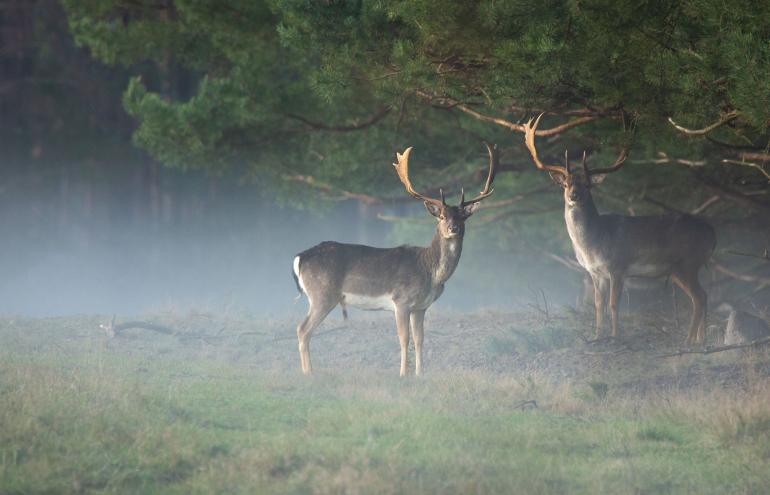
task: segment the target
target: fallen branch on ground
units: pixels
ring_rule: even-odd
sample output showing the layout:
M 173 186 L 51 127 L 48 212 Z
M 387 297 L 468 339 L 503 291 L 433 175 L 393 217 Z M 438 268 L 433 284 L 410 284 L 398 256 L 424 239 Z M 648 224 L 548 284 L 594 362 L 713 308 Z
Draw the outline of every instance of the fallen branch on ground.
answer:
M 712 347 L 708 347 L 704 349 L 681 349 L 678 351 L 673 353 L 658 355 L 658 358 L 672 357 L 681 356 L 687 354 L 710 354 L 730 350 L 755 347 L 759 347 L 770 343 L 770 337 L 762 339 L 756 340 L 752 342 L 743 344 L 735 344 Z
M 174 335 L 178 332 L 168 327 L 150 322 L 140 321 L 130 321 L 118 324 L 115 324 L 116 317 L 114 314 L 111 320 L 108 324 L 100 324 L 99 327 L 105 331 L 108 337 L 112 338 L 118 335 L 118 332 L 135 328 L 149 330 L 168 335 Z
M 535 409 L 538 409 L 538 405 L 536 400 L 525 400 L 512 407 L 513 410 L 519 409 L 523 409 L 528 406 L 530 406 Z

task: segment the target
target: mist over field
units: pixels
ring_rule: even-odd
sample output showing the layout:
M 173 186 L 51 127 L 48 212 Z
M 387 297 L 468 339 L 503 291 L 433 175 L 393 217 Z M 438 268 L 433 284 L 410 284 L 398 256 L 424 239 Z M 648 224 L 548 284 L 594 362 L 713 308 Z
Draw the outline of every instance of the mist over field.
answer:
M 18 189 L 5 186 L 1 199 L 5 232 L 0 255 L 0 269 L 4 274 L 0 288 L 0 313 L 42 316 L 94 313 L 107 314 L 137 314 L 165 307 L 223 309 L 274 315 L 304 311 L 305 301 L 296 302 L 297 290 L 290 274 L 294 255 L 326 240 L 386 247 L 405 243 L 427 246 L 433 235 L 433 224 L 420 204 L 361 209 L 355 201 L 301 211 L 263 199 L 255 186 L 231 184 L 203 177 L 193 179 L 208 189 L 178 192 L 178 184 L 186 180 L 177 173 L 165 173 L 162 186 L 174 190 L 173 203 L 166 193 L 154 218 L 151 203 L 131 198 L 136 186 L 83 179 L 67 184 L 71 191 L 40 189 L 22 176 L 7 174 L 6 182 L 17 183 Z M 575 304 L 581 278 L 573 272 L 562 273 L 532 255 L 486 249 L 482 244 L 489 235 L 490 225 L 475 226 L 472 219 L 468 224 L 468 241 L 461 264 L 439 303 L 455 309 L 522 306 L 537 297 L 536 291 L 545 290 L 553 301 Z M 377 213 L 411 215 L 425 222 L 417 232 L 394 233 L 393 223 L 377 219 Z M 40 165 L 36 160 L 25 160 L 17 168 L 27 169 Z M 539 266 L 528 271 L 524 259 L 534 260 Z M 541 277 L 545 269 L 550 278 Z
M 263 313 L 284 313 L 293 306 L 296 292 L 290 273 L 294 254 L 326 238 L 354 241 L 364 238 L 382 241 L 386 232 L 357 218 L 355 208 L 349 205 L 314 214 L 276 206 L 261 199 L 255 187 L 224 185 L 221 190 L 205 191 L 202 199 L 196 191 L 175 196 L 174 200 L 180 203 L 161 205 L 162 212 L 154 217 L 148 205 L 121 194 L 124 184 L 106 184 L 111 188 L 106 194 L 98 188 L 103 185 L 84 181 L 70 186 L 77 190 L 94 191 L 86 214 L 81 196 L 62 198 L 63 194 L 39 198 L 17 197 L 6 191 L 3 209 L 15 212 L 16 227 L 7 226 L 0 264 L 5 275 L 0 291 L 0 312 L 44 316 L 60 314 L 103 313 L 135 314 L 167 306 L 224 308 Z M 179 174 L 167 174 L 166 181 L 180 181 Z M 220 182 L 212 178 L 211 187 L 220 188 Z

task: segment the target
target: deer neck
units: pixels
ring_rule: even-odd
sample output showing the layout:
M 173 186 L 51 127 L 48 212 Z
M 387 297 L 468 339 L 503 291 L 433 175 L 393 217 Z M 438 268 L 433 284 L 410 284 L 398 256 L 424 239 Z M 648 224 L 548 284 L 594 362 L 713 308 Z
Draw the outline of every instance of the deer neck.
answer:
M 423 254 L 428 269 L 431 274 L 431 278 L 433 286 L 443 285 L 451 276 L 458 265 L 462 249 L 463 237 L 461 236 L 447 239 L 442 236 L 438 230 L 437 230 L 430 246 L 426 248 Z
M 599 214 L 597 210 L 589 191 L 587 196 L 584 200 L 571 205 L 565 201 L 565 219 L 568 232 L 574 246 L 583 246 L 591 243 L 591 239 L 595 238 L 595 232 L 599 228 L 598 224 Z

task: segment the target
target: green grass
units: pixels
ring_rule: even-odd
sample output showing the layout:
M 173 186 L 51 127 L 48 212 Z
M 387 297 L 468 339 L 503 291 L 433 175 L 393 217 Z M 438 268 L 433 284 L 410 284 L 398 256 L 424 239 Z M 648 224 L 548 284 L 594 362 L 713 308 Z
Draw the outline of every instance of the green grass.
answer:
M 690 396 L 663 391 L 644 397 L 606 395 L 599 401 L 592 385 L 460 370 L 406 379 L 366 368 L 302 377 L 296 370 L 264 369 L 213 357 L 193 359 L 172 349 L 157 353 L 128 352 L 104 345 L 96 338 L 82 345 L 63 340 L 53 348 L 35 334 L 52 328 L 38 320 L 24 331 L 6 332 L 0 351 L 0 493 L 552 493 L 766 493 L 770 488 L 770 395 L 763 380 L 745 394 L 730 395 L 720 390 L 694 391 Z M 538 408 L 519 409 L 523 400 L 537 400 Z

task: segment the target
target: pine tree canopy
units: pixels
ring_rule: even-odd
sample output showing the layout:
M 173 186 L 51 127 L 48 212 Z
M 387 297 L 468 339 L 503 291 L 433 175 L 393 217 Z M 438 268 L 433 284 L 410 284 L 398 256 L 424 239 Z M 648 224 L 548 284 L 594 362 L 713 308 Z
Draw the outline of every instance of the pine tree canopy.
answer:
M 619 173 L 618 188 L 641 198 L 643 188 L 658 191 L 679 209 L 695 209 L 708 195 L 679 195 L 697 181 L 710 193 L 719 192 L 741 209 L 767 213 L 770 206 L 750 194 L 752 186 L 767 189 L 770 106 L 770 5 L 745 1 L 690 0 L 668 1 L 441 0 L 319 1 L 295 0 L 65 0 L 71 29 L 78 42 L 104 63 L 128 65 L 138 76 L 127 82 L 123 106 L 138 121 L 134 141 L 166 165 L 222 171 L 235 169 L 248 176 L 260 177 L 287 191 L 310 186 L 319 193 L 372 200 L 402 195 L 390 166 L 395 152 L 414 145 L 415 183 L 428 187 L 476 186 L 486 158 L 482 140 L 499 143 L 503 162 L 499 200 L 547 181 L 534 167 L 523 145 L 522 123 L 543 111 L 541 154 L 555 162 L 567 148 L 577 156 L 587 149 L 592 166 L 609 163 L 623 144 L 631 147 L 629 164 Z

